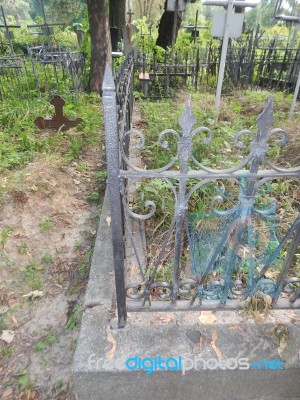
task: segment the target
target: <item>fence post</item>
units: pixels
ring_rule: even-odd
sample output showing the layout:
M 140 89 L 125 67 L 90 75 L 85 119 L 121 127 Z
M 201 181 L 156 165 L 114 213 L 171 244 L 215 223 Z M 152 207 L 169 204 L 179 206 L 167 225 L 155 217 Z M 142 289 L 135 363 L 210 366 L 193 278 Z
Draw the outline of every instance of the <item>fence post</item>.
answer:
M 124 328 L 127 319 L 125 282 L 124 269 L 124 252 L 123 229 L 122 204 L 121 201 L 119 171 L 120 166 L 119 145 L 119 140 L 117 116 L 116 98 L 115 85 L 110 67 L 106 65 L 103 84 L 103 105 L 106 146 L 107 169 L 108 175 L 108 186 L 110 202 L 113 252 L 115 278 L 117 302 L 118 322 L 118 328 Z

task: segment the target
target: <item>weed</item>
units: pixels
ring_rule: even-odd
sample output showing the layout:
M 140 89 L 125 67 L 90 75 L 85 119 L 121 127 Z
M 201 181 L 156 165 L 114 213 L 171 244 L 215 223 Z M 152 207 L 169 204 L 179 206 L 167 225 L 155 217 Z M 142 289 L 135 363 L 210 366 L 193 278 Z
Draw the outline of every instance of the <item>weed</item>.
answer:
M 37 272 L 40 268 L 38 263 L 34 261 L 31 261 L 22 269 L 21 270 L 27 278 L 33 278 L 35 277 Z
M 87 264 L 81 264 L 79 267 L 79 272 L 80 276 L 86 276 L 87 272 L 88 274 L 89 269 L 89 265 Z
M 76 325 L 77 325 L 79 321 L 77 316 L 75 315 L 71 315 L 67 322 L 66 327 L 69 331 L 70 330 L 74 329 Z
M 86 252 L 84 255 L 84 260 L 87 262 L 89 262 L 93 254 L 93 250 L 92 248 L 87 251 Z
M 73 137 L 70 139 L 69 146 L 69 150 L 66 154 L 66 157 L 68 161 L 71 161 L 80 157 L 83 147 L 83 141 L 82 137 Z
M 47 336 L 47 341 L 49 344 L 53 344 L 57 342 L 58 342 L 59 338 L 58 340 L 58 337 L 50 332 L 49 332 Z
M 49 230 L 53 227 L 53 222 L 50 218 L 46 217 L 42 220 L 42 221 L 40 225 L 40 229 L 42 233 L 43 232 Z
M 3 248 L 4 248 L 5 245 L 8 239 L 9 234 L 12 230 L 12 228 L 7 227 L 3 227 L 5 228 L 2 228 L 1 235 L 1 239 L 0 243 Z
M 30 280 L 29 284 L 30 288 L 34 290 L 38 290 L 43 288 L 44 284 L 42 280 L 38 278 L 34 278 Z
M 86 197 L 88 201 L 90 201 L 99 202 L 100 198 L 100 196 L 99 192 L 93 192 Z
M 55 382 L 55 387 L 56 389 L 60 389 L 63 385 L 63 380 L 61 378 L 57 378 Z
M 4 330 L 8 327 L 7 326 L 5 322 L 3 317 L 1 317 L 0 320 L 0 330 Z
M 35 351 L 39 352 L 45 350 L 47 348 L 47 344 L 43 341 L 39 341 L 35 344 L 34 348 L 35 346 Z
M 72 330 L 77 326 L 80 321 L 81 317 L 82 309 L 79 305 L 75 305 L 73 308 L 71 313 L 66 324 L 66 327 L 68 330 Z
M 95 233 L 90 230 L 87 230 L 83 231 L 83 236 L 86 241 L 89 242 L 93 241 Z
M 13 348 L 11 347 L 5 347 L 1 349 L 0 352 L 0 353 L 3 358 L 8 357 L 12 354 L 13 350 Z
M 22 390 L 29 390 L 31 387 L 31 385 L 29 377 L 25 369 L 20 369 L 19 373 L 19 377 L 18 382 L 19 385 Z
M 53 263 L 53 259 L 52 255 L 48 254 L 45 254 L 41 259 L 41 263 L 44 264 L 48 265 Z
M 80 161 L 77 166 L 77 170 L 82 173 L 86 172 L 87 170 L 87 164 L 85 162 L 81 161 Z
M 25 242 L 23 240 L 19 248 L 19 252 L 21 255 L 25 255 L 27 252 L 27 246 Z

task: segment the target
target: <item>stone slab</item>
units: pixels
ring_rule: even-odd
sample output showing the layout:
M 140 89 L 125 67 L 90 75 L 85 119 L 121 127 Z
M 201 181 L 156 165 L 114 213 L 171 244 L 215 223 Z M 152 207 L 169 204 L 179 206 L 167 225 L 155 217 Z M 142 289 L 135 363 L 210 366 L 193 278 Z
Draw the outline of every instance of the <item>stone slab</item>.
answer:
M 123 329 L 117 329 L 117 320 L 112 310 L 114 286 L 111 237 L 108 206 L 109 202 L 106 195 L 102 211 L 85 300 L 85 310 L 83 314 L 81 329 L 74 358 L 73 374 L 75 396 L 77 400 L 90 400 L 136 398 L 146 400 L 156 398 L 161 400 L 182 399 L 197 400 L 205 397 L 215 400 L 263 400 L 300 399 L 300 310 L 273 310 L 260 324 L 241 311 L 222 311 L 150 312 L 129 313 L 127 326 Z M 145 370 L 129 370 L 126 365 L 126 359 L 135 357 L 156 359 L 160 355 L 163 359 L 183 357 L 194 359 L 198 357 L 207 362 L 211 359 L 220 360 L 247 358 L 252 363 L 262 360 L 281 360 L 285 370 L 258 370 L 252 367 L 248 370 L 230 369 L 211 370 L 200 368 L 187 371 L 184 376 L 181 371 L 155 371 L 150 374 Z

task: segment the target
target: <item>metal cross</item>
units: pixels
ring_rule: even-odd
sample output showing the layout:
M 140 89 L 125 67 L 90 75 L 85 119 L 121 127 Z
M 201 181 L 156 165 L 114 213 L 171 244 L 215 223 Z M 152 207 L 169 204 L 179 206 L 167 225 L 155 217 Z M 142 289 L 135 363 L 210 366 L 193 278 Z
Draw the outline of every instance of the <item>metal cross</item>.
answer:
M 46 16 L 44 7 L 43 0 L 40 0 L 40 3 L 42 12 L 42 16 L 44 23 L 42 24 L 27 25 L 28 28 L 40 27 L 42 31 L 34 32 L 36 34 L 43 35 L 47 35 L 48 39 L 48 44 L 49 48 L 51 44 L 50 38 L 50 35 L 53 35 L 53 26 L 64 26 L 67 24 L 63 23 L 48 23 L 46 19 Z
M 0 25 L 0 28 L 5 28 L 5 34 L 6 40 L 7 38 L 9 42 L 9 46 L 11 50 L 11 53 L 14 54 L 13 43 L 12 41 L 13 37 L 13 32 L 8 29 L 11 28 L 19 28 L 22 26 L 18 25 L 8 25 L 6 19 L 6 18 L 3 7 L 2 5 L 1 8 L 2 16 L 4 24 L 2 25 Z
M 41 129 L 64 130 L 74 127 L 83 122 L 82 118 L 78 118 L 75 120 L 70 120 L 64 116 L 63 109 L 65 102 L 61 96 L 56 96 L 49 102 L 54 106 L 55 110 L 54 116 L 50 119 L 46 119 L 42 117 L 38 117 L 35 121 L 36 126 Z

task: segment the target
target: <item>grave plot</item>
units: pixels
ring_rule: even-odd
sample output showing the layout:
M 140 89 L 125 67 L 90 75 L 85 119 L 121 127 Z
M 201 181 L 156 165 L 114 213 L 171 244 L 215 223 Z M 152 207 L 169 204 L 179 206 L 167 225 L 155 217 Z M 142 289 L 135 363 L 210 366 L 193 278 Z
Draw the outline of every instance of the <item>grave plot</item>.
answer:
M 126 310 L 139 311 L 147 309 L 158 310 L 189 310 L 222 308 L 227 309 L 244 307 L 255 298 L 262 302 L 263 307 L 293 308 L 299 305 L 300 286 L 298 247 L 300 239 L 299 194 L 299 167 L 280 157 L 280 149 L 287 145 L 289 136 L 283 128 L 274 128 L 273 97 L 256 114 L 252 113 L 249 125 L 243 128 L 246 119 L 233 120 L 238 116 L 233 112 L 230 119 L 221 113 L 221 123 L 209 119 L 207 100 L 203 103 L 205 110 L 198 109 L 197 120 L 194 115 L 190 97 L 186 103 L 185 108 L 174 112 L 174 104 L 160 103 L 156 110 L 146 121 L 152 133 L 134 128 L 126 131 L 121 121 L 126 113 L 119 113 L 119 122 L 112 124 L 115 94 L 107 71 L 104 89 L 104 116 L 110 124 L 106 124 L 108 172 L 108 187 L 110 195 L 115 200 L 111 204 L 112 229 L 114 249 L 119 327 L 126 321 Z M 123 264 L 123 233 L 130 253 L 130 263 Z M 125 89 L 128 81 L 121 92 L 130 98 L 130 90 Z M 203 116 L 211 126 L 203 126 Z M 141 155 L 135 155 L 138 148 Z
M 62 43 L 57 42 L 55 35 L 66 24 L 62 23 L 48 23 L 46 17 L 43 6 L 43 23 L 34 25 L 28 25 L 28 28 L 32 34 L 38 37 L 39 45 L 32 46 L 28 44 L 24 52 L 27 54 L 18 54 L 14 48 L 14 37 L 12 29 L 21 27 L 18 25 L 7 25 L 4 9 L 2 7 L 2 14 L 3 24 L 1 27 L 5 30 L 1 48 L 0 61 L 0 83 L 1 97 L 14 96 L 30 97 L 43 95 L 72 94 L 76 96 L 84 90 L 84 81 L 85 59 L 82 52 L 78 51 L 77 47 L 71 48 L 66 46 Z

